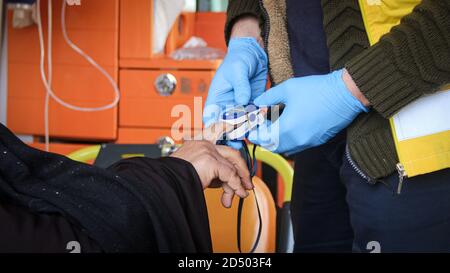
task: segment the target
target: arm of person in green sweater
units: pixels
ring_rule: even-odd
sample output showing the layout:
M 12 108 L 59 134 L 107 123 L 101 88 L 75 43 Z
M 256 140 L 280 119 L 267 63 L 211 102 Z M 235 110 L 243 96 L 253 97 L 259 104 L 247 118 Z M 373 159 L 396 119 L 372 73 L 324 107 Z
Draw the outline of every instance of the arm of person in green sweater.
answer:
M 445 84 L 450 83 L 450 0 L 424 0 L 408 15 L 401 19 L 400 24 L 392 28 L 390 32 L 386 34 L 374 45 L 352 59 L 346 64 L 346 68 L 359 89 L 368 100 L 373 108 L 387 119 L 403 107 L 425 94 L 436 92 Z
M 354 58 L 347 63 L 346 68 L 350 72 L 344 71 L 343 78 L 346 85 L 355 97 L 365 105 L 370 105 L 385 117 L 389 117 L 406 105 L 425 94 L 435 92 L 444 84 L 450 82 L 450 31 L 449 0 L 425 0 L 415 8 L 412 13 L 404 17 L 399 25 L 395 27 L 376 44 Z M 245 15 L 256 17 L 262 21 L 261 12 L 258 0 L 231 0 L 229 4 L 227 21 L 225 29 L 225 37 L 228 42 L 230 38 L 234 24 Z
M 261 27 L 262 16 L 259 4 L 259 0 L 230 0 L 228 5 L 227 14 L 227 18 L 224 31 L 225 33 L 225 38 L 227 45 L 234 31 L 235 33 L 235 29 L 234 27 L 236 23 L 242 19 L 249 18 L 254 18 L 259 20 Z M 253 34 L 253 31 L 262 31 L 256 26 L 252 25 L 252 34 Z M 253 37 L 254 35 L 250 35 Z

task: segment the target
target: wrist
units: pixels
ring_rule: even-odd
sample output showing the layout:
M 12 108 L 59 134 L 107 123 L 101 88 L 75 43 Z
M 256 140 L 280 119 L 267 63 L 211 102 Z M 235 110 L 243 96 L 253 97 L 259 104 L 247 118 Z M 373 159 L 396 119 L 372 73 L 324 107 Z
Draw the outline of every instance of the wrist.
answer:
M 243 16 L 237 20 L 234 24 L 231 33 L 231 37 L 229 38 L 235 38 L 250 37 L 255 38 L 258 43 L 262 48 L 263 46 L 263 40 L 261 36 L 261 30 L 259 24 L 259 22 L 257 18 L 251 15 L 245 15 L 247 16 Z
M 258 42 L 256 38 L 252 37 L 238 37 L 230 39 L 228 46 L 228 54 L 232 52 L 236 52 L 239 54 L 250 54 L 250 56 L 257 59 L 262 67 L 267 67 L 268 60 L 267 59 L 267 55 L 262 46 Z
M 344 67 L 342 75 L 342 79 L 345 85 L 352 95 L 358 100 L 366 107 L 370 107 L 370 103 L 358 87 L 346 69 Z

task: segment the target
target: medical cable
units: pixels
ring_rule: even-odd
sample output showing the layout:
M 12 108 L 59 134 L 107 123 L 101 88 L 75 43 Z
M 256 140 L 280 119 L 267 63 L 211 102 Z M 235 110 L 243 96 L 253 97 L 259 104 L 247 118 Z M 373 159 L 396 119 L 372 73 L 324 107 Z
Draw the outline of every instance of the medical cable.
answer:
M 249 167 L 251 179 L 255 176 L 257 168 L 256 153 L 256 149 L 257 145 L 253 145 L 252 156 L 250 154 L 247 144 L 243 141 L 242 141 L 245 153 L 248 169 Z M 258 226 L 258 230 L 256 238 L 249 252 L 250 254 L 255 252 L 260 240 L 262 231 L 262 217 L 260 208 L 255 189 L 252 189 L 253 193 L 255 202 L 257 209 L 259 225 Z M 244 198 L 240 198 L 238 205 L 237 228 L 237 246 L 240 253 L 242 253 L 241 242 L 242 211 L 243 211 Z
M 53 91 L 51 87 L 52 62 L 51 55 L 51 49 L 52 36 L 51 25 L 52 19 L 51 4 L 49 2 L 48 20 L 49 24 L 48 43 L 48 67 L 49 77 L 47 78 L 45 74 L 45 52 L 40 5 L 41 0 L 37 0 L 37 10 L 36 15 L 40 46 L 40 72 L 42 81 L 46 90 L 46 94 L 49 96 L 62 106 L 75 111 L 88 112 L 94 112 L 107 110 L 116 107 L 120 99 L 120 91 L 115 81 L 100 65 L 81 49 L 72 42 L 67 33 L 65 19 L 66 21 L 66 1 L 62 0 L 61 17 L 61 27 L 64 40 L 72 49 L 80 55 L 105 76 L 114 89 L 115 97 L 111 103 L 98 107 L 82 107 L 71 104 L 58 97 Z M 48 108 L 47 104 L 48 102 L 46 99 L 46 110 L 45 114 L 46 124 L 45 128 L 46 148 L 48 150 L 49 133 L 48 118 Z M 51 2 L 51 0 L 47 1 Z

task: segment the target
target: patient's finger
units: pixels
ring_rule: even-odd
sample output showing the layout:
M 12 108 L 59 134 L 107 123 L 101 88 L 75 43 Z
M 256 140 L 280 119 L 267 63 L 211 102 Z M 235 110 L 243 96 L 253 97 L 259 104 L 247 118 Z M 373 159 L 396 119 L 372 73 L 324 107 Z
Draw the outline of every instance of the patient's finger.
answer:
M 253 189 L 253 185 L 251 181 L 250 174 L 246 163 L 242 157 L 239 151 L 236 151 L 236 150 L 226 146 L 216 146 L 217 151 L 219 152 L 221 156 L 222 156 L 233 164 L 236 169 L 238 174 L 242 181 L 244 186 L 247 190 L 249 190 Z
M 248 193 L 243 186 L 241 182 L 241 179 L 237 173 L 237 171 L 233 165 L 226 160 L 227 159 L 221 158 L 223 159 L 218 159 L 219 166 L 216 169 L 217 173 L 217 177 L 224 183 L 228 184 L 228 185 L 236 192 L 234 193 L 243 198 L 248 196 Z
M 224 207 L 229 208 L 231 207 L 234 196 L 234 191 L 228 184 L 224 183 L 222 185 L 224 191 L 222 195 L 221 201 Z
M 221 139 L 224 133 L 228 133 L 234 129 L 234 126 L 224 122 L 218 122 L 213 124 L 207 128 L 203 129 L 202 134 L 202 139 L 210 142 L 214 144 L 216 144 L 217 140 Z

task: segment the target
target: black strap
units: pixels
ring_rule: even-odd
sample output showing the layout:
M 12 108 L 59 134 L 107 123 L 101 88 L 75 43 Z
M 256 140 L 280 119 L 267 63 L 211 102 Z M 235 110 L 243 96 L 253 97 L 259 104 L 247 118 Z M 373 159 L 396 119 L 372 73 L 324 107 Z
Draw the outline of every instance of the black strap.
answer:
M 240 197 L 238 205 L 237 226 L 237 244 L 239 252 L 242 253 L 241 244 L 241 235 L 242 217 L 243 205 L 245 199 L 241 198 Z M 254 197 L 257 209 L 259 223 L 257 236 L 255 241 L 249 253 L 254 253 L 259 243 L 261 235 L 262 229 L 262 218 L 260 209 L 258 201 L 255 190 L 253 190 Z M 245 142 L 243 142 L 244 149 L 246 153 L 247 164 L 249 168 L 251 176 L 252 178 L 256 173 L 256 156 L 255 158 L 256 150 L 256 145 L 253 146 L 252 155 L 253 153 L 253 162 L 251 159 L 249 151 L 247 146 Z
M 254 253 L 259 243 L 262 231 L 262 218 L 259 205 L 256 194 L 255 190 L 253 188 L 254 198 L 256 203 L 258 215 L 258 219 L 259 223 L 257 236 L 255 241 L 249 253 Z M 241 219 L 243 208 L 243 204 L 245 199 L 241 198 L 240 197 L 238 206 L 237 233 L 237 243 L 239 252 L 242 253 L 241 244 L 241 228 L 242 224 L 241 223 Z

